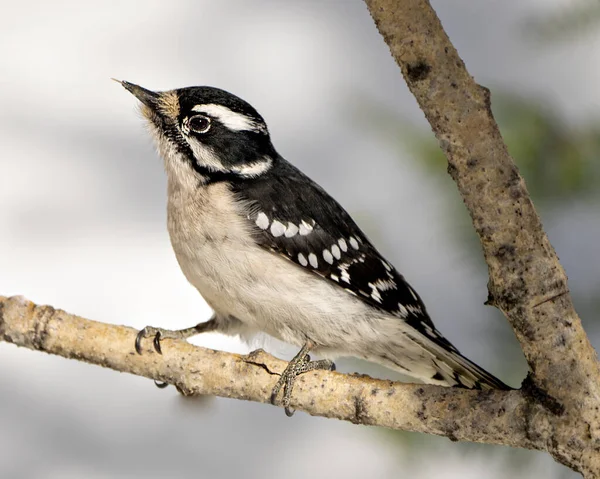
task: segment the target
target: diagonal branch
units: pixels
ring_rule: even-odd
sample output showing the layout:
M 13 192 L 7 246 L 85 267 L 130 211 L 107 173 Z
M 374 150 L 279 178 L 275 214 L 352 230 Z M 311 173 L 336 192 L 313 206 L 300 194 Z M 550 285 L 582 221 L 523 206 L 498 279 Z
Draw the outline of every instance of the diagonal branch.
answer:
M 523 180 L 507 150 L 492 114 L 489 90 L 475 83 L 445 32 L 437 16 L 427 0 L 365 0 L 370 12 L 412 92 L 429 122 L 448 161 L 448 171 L 456 183 L 479 236 L 489 271 L 489 303 L 499 308 L 507 317 L 517 336 L 532 371 L 528 386 L 537 388 L 539 397 L 549 398 L 565 410 L 574 429 L 565 435 L 557 430 L 546 431 L 552 438 L 549 448 L 555 458 L 584 472 L 593 470 L 600 477 L 600 368 L 596 354 L 583 329 L 568 292 L 567 277 L 542 227 Z M 576 448 L 566 446 L 573 434 L 578 437 Z
M 164 340 L 163 356 L 148 348 L 140 356 L 133 350 L 137 332 L 131 328 L 106 324 L 85 319 L 48 306 L 39 306 L 21 297 L 0 297 L 0 339 L 16 345 L 90 363 L 172 384 L 184 395 L 212 395 L 268 403 L 272 389 L 287 363 L 260 350 L 245 356 L 201 348 L 182 341 Z M 545 416 L 544 410 L 519 391 L 479 391 L 400 383 L 326 371 L 315 371 L 300 375 L 294 388 L 292 406 L 313 415 L 340 419 L 356 423 L 446 436 L 450 439 L 508 445 L 532 449 L 544 448 L 544 444 L 528 433 L 533 424 L 524 418 Z

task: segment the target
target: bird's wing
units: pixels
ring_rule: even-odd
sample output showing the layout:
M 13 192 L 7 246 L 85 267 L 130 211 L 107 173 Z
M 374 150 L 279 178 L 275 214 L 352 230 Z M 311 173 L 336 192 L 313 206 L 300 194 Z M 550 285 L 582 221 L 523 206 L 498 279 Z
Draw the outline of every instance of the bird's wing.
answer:
M 261 246 L 287 258 L 306 269 L 353 294 L 368 305 L 400 318 L 426 337 L 445 349 L 457 351 L 455 347 L 436 330 L 419 296 L 389 262 L 382 257 L 346 211 L 319 186 L 287 162 L 281 162 L 270 174 L 233 187 L 236 193 L 251 206 L 247 217 L 257 242 Z

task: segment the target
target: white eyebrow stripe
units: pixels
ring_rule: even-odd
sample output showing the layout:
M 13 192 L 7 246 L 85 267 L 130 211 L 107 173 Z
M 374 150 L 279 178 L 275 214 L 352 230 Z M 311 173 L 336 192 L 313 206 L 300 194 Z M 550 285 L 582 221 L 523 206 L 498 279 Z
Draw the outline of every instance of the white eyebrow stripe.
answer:
M 215 104 L 205 104 L 203 105 L 197 105 L 192 108 L 192 111 L 208 114 L 216 119 L 231 130 L 238 131 L 246 131 L 265 132 L 266 130 L 264 126 L 248 116 L 241 113 L 238 113 L 224 106 Z

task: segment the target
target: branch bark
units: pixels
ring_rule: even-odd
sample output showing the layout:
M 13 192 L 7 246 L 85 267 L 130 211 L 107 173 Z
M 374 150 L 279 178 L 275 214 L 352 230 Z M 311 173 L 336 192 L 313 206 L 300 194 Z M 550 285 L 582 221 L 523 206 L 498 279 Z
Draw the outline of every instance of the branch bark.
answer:
M 600 477 L 600 366 L 571 301 L 565 273 L 543 229 L 524 182 L 507 150 L 491 111 L 490 91 L 473 80 L 445 32 L 437 16 L 427 0 L 365 0 L 371 14 L 411 90 L 430 124 L 448 161 L 448 172 L 456 183 L 481 241 L 489 275 L 489 304 L 496 306 L 506 315 L 521 345 L 532 372 L 527 383 L 561 419 L 549 420 L 548 427 L 536 432 L 546 438 L 548 451 L 559 461 L 589 477 Z
M 48 306 L 39 306 L 21 297 L 0 297 L 0 339 L 16 345 L 174 384 L 183 395 L 211 395 L 268 403 L 273 386 L 287 363 L 260 350 L 245 356 L 201 348 L 182 341 L 164 340 L 162 356 L 151 349 L 152 341 L 145 341 L 146 348 L 141 356 L 134 351 L 134 343 L 137 331 L 131 328 L 106 324 L 85 319 Z M 508 445 L 532 449 L 544 449 L 544 443 L 530 434 L 532 425 L 546 416 L 545 408 L 520 391 L 480 391 L 401 383 L 375 379 L 362 375 L 347 375 L 326 371 L 315 371 L 299 376 L 294 388 L 292 406 L 313 415 L 346 420 L 357 424 L 374 425 L 445 436 L 451 439 Z
M 448 171 L 457 184 L 478 233 L 489 270 L 489 303 L 503 311 L 516 333 L 532 371 L 519 391 L 476 391 L 398 383 L 317 370 L 300 376 L 294 389 L 292 406 L 307 413 L 365 424 L 442 435 L 454 440 L 474 441 L 550 451 L 554 458 L 590 478 L 600 478 L 600 365 L 571 302 L 565 273 L 543 230 L 524 183 L 505 146 L 491 112 L 489 90 L 474 83 L 427 0 L 366 0 L 369 10 L 448 158 Z M 38 306 L 22 298 L 0 298 L 0 339 L 17 345 L 91 363 L 173 384 L 185 395 L 215 395 L 268 403 L 270 392 L 286 363 L 263 352 L 243 356 L 210 350 L 166 339 L 162 357 L 149 348 L 140 357 L 133 349 L 136 331 L 84 319 L 47 306 Z

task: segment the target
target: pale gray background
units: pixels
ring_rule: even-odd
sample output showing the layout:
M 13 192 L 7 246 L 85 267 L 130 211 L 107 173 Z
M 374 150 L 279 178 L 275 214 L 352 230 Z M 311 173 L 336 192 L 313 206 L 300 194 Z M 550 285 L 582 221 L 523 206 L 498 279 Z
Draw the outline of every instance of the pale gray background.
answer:
M 352 213 L 386 256 L 406 275 L 425 300 L 437 325 L 464 353 L 516 386 L 527 370 L 507 322 L 482 304 L 486 297 L 486 278 L 478 247 L 465 250 L 451 231 L 460 200 L 456 192 L 440 185 L 448 181 L 442 168 L 434 178 L 407 154 L 402 155 L 361 117 L 361 105 L 386 105 L 426 132 L 427 126 L 362 1 L 173 1 L 49 2 L 41 1 L 1 2 L 0 27 L 0 295 L 21 294 L 89 318 L 141 328 L 148 324 L 183 328 L 209 316 L 209 309 L 180 273 L 170 247 L 165 226 L 165 177 L 131 96 L 108 78 L 125 79 L 155 90 L 201 84 L 226 88 L 251 102 L 265 117 L 278 150 L 329 190 Z M 148 380 L 0 344 L 0 478 L 101 478 L 168 477 L 235 478 L 407 477 L 434 478 L 571 477 L 571 473 L 544 455 L 484 446 L 467 446 L 415 435 L 405 435 L 297 414 L 290 421 L 279 408 L 224 399 L 185 400 L 172 389 L 159 390 Z M 483 84 L 541 98 L 574 124 L 596 115 L 600 97 L 600 36 L 592 32 L 548 46 L 527 39 L 523 27 L 532 16 L 566 7 L 568 0 L 438 1 L 433 4 L 471 73 Z M 574 285 L 591 294 L 599 289 L 598 220 L 594 205 L 576 205 L 543 220 Z M 207 335 L 197 343 L 234 351 L 247 351 L 249 347 L 217 335 Z M 384 376 L 391 373 L 361 363 L 341 363 L 342 367 Z M 279 345 L 274 352 L 290 353 Z

